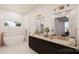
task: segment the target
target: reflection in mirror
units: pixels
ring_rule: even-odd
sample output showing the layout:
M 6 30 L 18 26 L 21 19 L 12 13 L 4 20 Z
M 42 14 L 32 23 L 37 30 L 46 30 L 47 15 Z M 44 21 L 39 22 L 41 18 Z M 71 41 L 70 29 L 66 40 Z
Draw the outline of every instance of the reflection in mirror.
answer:
M 64 22 L 65 26 L 65 35 L 68 36 L 69 36 L 69 22 L 67 21 L 68 22 Z
M 22 24 L 15 21 L 7 21 L 3 24 L 6 26 L 11 27 L 20 27 L 21 25 Z
M 69 36 L 69 19 L 65 16 L 61 17 L 59 17 L 55 19 L 55 34 L 58 35 Z
M 77 46 L 77 39 L 73 36 L 71 36 L 71 31 L 72 33 L 71 28 L 72 25 L 69 24 L 72 22 L 69 21 L 69 17 L 65 16 L 61 17 L 59 17 L 55 18 L 55 36 L 59 38 L 56 39 L 60 39 L 65 40 L 73 44 L 70 45 L 75 46 Z M 73 29 L 74 29 L 74 28 L 73 27 Z

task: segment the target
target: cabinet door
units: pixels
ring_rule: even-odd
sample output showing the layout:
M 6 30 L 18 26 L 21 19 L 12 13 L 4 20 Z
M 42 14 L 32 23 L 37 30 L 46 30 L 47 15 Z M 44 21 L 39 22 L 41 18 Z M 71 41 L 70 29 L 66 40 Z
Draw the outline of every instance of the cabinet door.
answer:
M 57 44 L 53 42 L 46 41 L 41 39 L 29 36 L 29 44 L 30 48 L 31 48 L 38 53 L 43 54 L 71 54 L 75 53 L 73 54 L 79 53 L 79 51 L 78 51 L 75 49 L 65 46 L 58 44 Z
M 36 38 L 29 36 L 29 44 L 30 48 L 31 48 L 37 52 L 39 52 L 41 49 L 41 45 L 42 47 L 41 42 L 41 40 L 39 40 Z

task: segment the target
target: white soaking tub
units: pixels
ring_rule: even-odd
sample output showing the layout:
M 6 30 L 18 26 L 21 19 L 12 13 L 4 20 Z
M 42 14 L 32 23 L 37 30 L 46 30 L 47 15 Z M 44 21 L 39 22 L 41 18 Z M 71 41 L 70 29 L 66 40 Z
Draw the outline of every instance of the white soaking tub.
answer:
M 22 43 L 24 41 L 25 33 L 25 29 L 22 28 L 24 27 L 5 27 L 4 30 L 5 28 L 4 33 L 3 37 L 4 35 L 3 39 L 3 43 L 8 46 L 10 46 Z
M 10 46 L 18 44 L 23 42 L 24 40 L 24 36 L 22 35 L 18 35 L 20 36 L 8 37 L 4 37 L 3 39 L 3 43 L 8 46 Z

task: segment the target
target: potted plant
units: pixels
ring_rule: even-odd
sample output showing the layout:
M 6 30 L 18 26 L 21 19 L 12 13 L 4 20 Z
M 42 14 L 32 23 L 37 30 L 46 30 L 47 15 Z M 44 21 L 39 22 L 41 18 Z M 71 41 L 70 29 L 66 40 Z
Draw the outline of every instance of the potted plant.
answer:
M 48 27 L 45 27 L 44 32 L 45 30 L 45 37 L 48 37 L 49 29 Z
M 19 23 L 15 23 L 17 24 L 15 25 L 20 27 L 22 25 Z

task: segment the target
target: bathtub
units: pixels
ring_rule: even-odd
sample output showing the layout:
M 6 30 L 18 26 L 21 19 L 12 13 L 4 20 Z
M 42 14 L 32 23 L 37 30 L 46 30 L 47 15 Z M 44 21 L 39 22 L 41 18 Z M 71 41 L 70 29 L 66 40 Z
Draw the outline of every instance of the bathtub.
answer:
M 26 29 L 23 29 L 23 27 L 4 27 L 4 31 L 2 32 L 4 32 L 3 37 L 3 43 L 8 46 L 10 46 L 18 44 L 23 42 L 26 35 L 26 31 L 25 33 Z
M 9 36 L 3 38 L 3 43 L 8 46 L 12 46 L 23 42 L 24 40 L 24 35 L 21 35 L 17 36 L 12 37 L 14 36 L 11 37 L 7 37 Z

